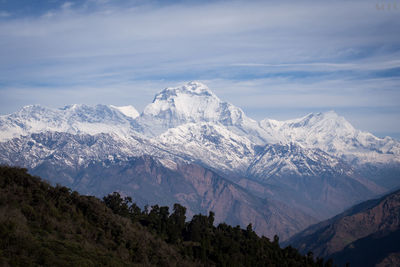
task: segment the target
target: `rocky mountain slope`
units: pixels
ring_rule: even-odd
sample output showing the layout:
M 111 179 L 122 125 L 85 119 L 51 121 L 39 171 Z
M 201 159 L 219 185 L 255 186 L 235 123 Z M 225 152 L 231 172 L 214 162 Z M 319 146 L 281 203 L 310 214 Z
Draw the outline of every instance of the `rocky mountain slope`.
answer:
M 92 196 L 84 196 L 64 186 L 52 186 L 37 177 L 28 174 L 26 169 L 12 167 L 0 166 L 0 265 L 5 266 L 213 266 L 274 266 L 278 265 L 297 266 L 323 266 L 323 259 L 316 261 L 300 254 L 293 248 L 280 248 L 277 237 L 270 239 L 256 235 L 250 223 L 245 229 L 224 224 L 214 225 L 216 214 L 211 212 L 207 215 L 196 214 L 193 218 L 186 220 L 186 208 L 176 203 L 170 211 L 168 207 L 156 205 L 144 210 L 140 209 L 129 197 L 123 197 L 115 192 L 106 196 L 101 200 Z
M 381 198 L 364 202 L 326 221 L 319 223 L 308 228 L 285 242 L 297 248 L 304 253 L 311 251 L 317 256 L 328 258 L 332 257 L 337 264 L 344 264 L 349 261 L 352 266 L 370 266 L 381 265 L 385 266 L 385 262 L 392 262 L 394 267 L 399 264 L 400 246 L 399 240 L 400 234 L 400 189 Z
M 93 107 L 82 105 L 72 105 L 57 109 L 35 106 L 28 106 L 13 114 L 0 116 L 0 163 L 23 166 L 53 182 L 60 182 L 82 192 L 100 195 L 108 193 L 98 175 L 111 168 L 110 176 L 121 177 L 119 187 L 123 188 L 126 182 L 122 178 L 132 166 L 132 160 L 145 156 L 167 165 L 195 164 L 211 171 L 251 198 L 278 202 L 317 219 L 326 219 L 361 201 L 368 199 L 400 185 L 400 143 L 390 137 L 380 138 L 355 129 L 342 117 L 333 112 L 310 114 L 303 118 L 280 122 L 268 119 L 258 122 L 246 116 L 241 109 L 221 100 L 203 83 L 191 82 L 179 87 L 163 89 L 140 115 L 132 106 L 118 107 L 104 104 Z M 171 185 L 163 184 L 158 199 L 165 198 L 165 204 L 176 198 L 170 196 L 179 193 L 171 189 L 178 184 L 171 180 Z M 194 202 L 188 205 L 190 209 L 199 210 L 199 203 L 206 200 L 206 194 L 195 193 Z M 305 226 L 307 222 L 300 218 L 298 224 L 291 220 L 290 233 Z M 185 186 L 181 193 L 188 199 L 191 191 Z M 246 197 L 238 197 L 238 203 L 260 203 L 246 201 Z M 225 208 L 231 212 L 226 218 L 235 218 L 237 211 Z M 143 203 L 157 197 L 148 194 Z M 154 179 L 149 171 L 143 178 Z M 288 211 L 287 218 L 293 218 L 292 211 Z M 221 196 L 210 194 L 224 202 Z M 243 213 L 240 223 L 248 216 Z M 265 232 L 260 225 L 256 231 Z M 135 187 L 126 187 L 135 192 Z M 205 210 L 213 208 L 206 205 Z
M 1 161 L 29 167 L 32 174 L 51 178 L 50 182 L 64 185 L 85 194 L 101 197 L 115 191 L 119 192 L 123 195 L 132 196 L 135 202 L 142 207 L 160 203 L 171 206 L 175 203 L 180 203 L 188 208 L 188 216 L 199 213 L 207 214 L 210 210 L 217 213 L 216 222 L 224 222 L 245 227 L 251 222 L 258 233 L 271 237 L 278 233 L 283 240 L 317 220 L 278 201 L 268 198 L 262 198 L 255 196 L 242 188 L 217 174 L 199 165 L 177 158 L 173 160 L 162 156 L 163 152 L 148 148 L 147 154 L 158 154 L 158 158 L 140 155 L 145 148 L 143 143 L 131 144 L 127 146 L 125 142 L 114 140 L 109 134 L 89 135 L 78 135 L 48 132 L 44 134 L 33 134 L 29 137 L 13 140 L 14 151 L 6 145 L 9 154 L 0 155 Z M 34 160 L 25 156 L 32 155 L 32 151 L 36 152 Z M 5 161 L 12 157 L 15 161 Z M 142 145 L 139 150 L 138 144 Z

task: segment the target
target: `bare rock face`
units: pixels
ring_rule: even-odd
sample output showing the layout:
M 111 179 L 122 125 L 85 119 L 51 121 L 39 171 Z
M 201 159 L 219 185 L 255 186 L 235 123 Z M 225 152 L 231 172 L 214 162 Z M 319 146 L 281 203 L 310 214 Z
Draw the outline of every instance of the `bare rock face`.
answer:
M 332 257 L 337 264 L 350 262 L 352 266 L 372 266 L 379 263 L 383 266 L 387 263 L 399 260 L 397 256 L 400 251 L 400 190 L 379 199 L 364 202 L 329 220 L 310 227 L 296 235 L 285 243 L 299 248 L 301 252 L 306 253 L 311 250 L 315 256 L 324 257 Z
M 228 181 L 203 167 L 193 164 L 183 164 L 178 166 L 177 171 L 181 173 L 190 183 L 196 191 L 198 195 L 201 208 L 207 210 L 213 210 L 216 214 L 216 221 L 221 222 L 225 221 L 235 225 L 240 225 L 244 226 L 252 223 L 255 230 L 260 234 L 271 237 L 278 233 L 282 240 L 284 240 L 308 224 L 315 219 L 280 202 L 270 199 L 262 199 L 254 196 L 245 190 L 233 183 Z

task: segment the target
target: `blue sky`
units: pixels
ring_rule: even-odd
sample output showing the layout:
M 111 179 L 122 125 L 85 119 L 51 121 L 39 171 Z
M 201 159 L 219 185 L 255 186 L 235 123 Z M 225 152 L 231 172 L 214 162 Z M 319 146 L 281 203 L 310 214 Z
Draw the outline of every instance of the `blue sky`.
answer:
M 304 116 L 308 113 L 333 110 L 345 117 L 357 128 L 372 132 L 379 136 L 390 135 L 400 139 L 400 2 L 379 0 L 347 1 L 307 1 L 297 0 L 275 1 L 151 1 L 89 0 L 85 1 L 37 0 L 0 0 L 0 114 L 12 113 L 27 104 L 40 104 L 53 107 L 60 107 L 71 103 L 133 105 L 140 111 L 151 101 L 155 93 L 166 87 L 178 85 L 190 80 L 198 80 L 207 84 L 220 98 L 240 107 L 251 117 L 258 119 L 267 118 L 286 119 Z

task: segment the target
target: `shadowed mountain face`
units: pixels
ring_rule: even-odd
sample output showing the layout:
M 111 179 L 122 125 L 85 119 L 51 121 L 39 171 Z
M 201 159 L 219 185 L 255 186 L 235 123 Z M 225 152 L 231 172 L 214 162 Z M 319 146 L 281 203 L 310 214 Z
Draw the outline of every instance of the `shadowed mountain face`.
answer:
M 398 263 L 390 266 L 395 266 L 399 264 L 400 244 L 400 190 L 378 199 L 364 202 L 331 219 L 312 226 L 301 232 L 285 242 L 286 245 L 290 244 L 304 253 L 312 251 L 315 256 L 332 257 L 336 263 L 343 264 L 350 262 L 351 266 L 373 266 L 387 262 L 391 262 Z
M 341 251 L 333 254 L 330 257 L 334 259 L 335 263 L 339 265 L 344 265 L 349 262 L 353 266 L 378 266 L 376 267 L 385 266 L 400 266 L 400 229 L 393 231 L 379 231 L 364 238 L 362 238 L 351 243 Z
M 205 214 L 212 210 L 217 214 L 215 222 L 226 222 L 232 225 L 240 225 L 244 227 L 251 223 L 258 233 L 270 237 L 278 234 L 283 240 L 314 222 L 313 218 L 284 204 L 272 199 L 262 199 L 251 194 L 245 190 L 204 167 L 192 163 L 161 161 L 148 156 L 142 157 L 132 158 L 114 163 L 110 162 L 92 162 L 85 166 L 74 168 L 66 168 L 64 164 L 48 161 L 39 165 L 30 172 L 34 174 L 47 177 L 60 177 L 57 182 L 68 185 L 72 188 L 89 195 L 103 196 L 114 191 L 119 192 L 123 195 L 132 196 L 133 200 L 141 206 L 160 204 L 171 206 L 175 203 L 180 203 L 188 208 L 188 216 L 200 213 Z
M 294 248 L 280 248 L 277 237 L 272 240 L 257 236 L 250 223 L 246 229 L 230 226 L 224 223 L 215 226 L 215 214 L 211 212 L 207 215 L 197 214 L 187 221 L 185 207 L 175 203 L 171 213 L 168 207 L 156 205 L 142 211 L 129 197 L 122 197 L 117 193 L 109 194 L 101 200 L 92 196 L 84 196 L 66 187 L 58 185 L 54 187 L 36 177 L 27 174 L 27 170 L 15 167 L 0 166 L 0 266 L 172 266 L 309 266 L 324 266 L 322 261 L 315 262 L 307 256 L 303 256 Z M 140 164 L 137 171 L 142 168 L 156 171 L 158 162 L 142 158 L 137 160 Z M 198 173 L 213 180 L 213 174 L 200 168 L 191 166 L 185 172 L 195 173 L 195 178 L 199 178 Z
M 151 204 L 169 205 L 177 201 L 187 206 L 192 213 L 215 210 L 223 220 L 244 226 L 251 222 L 257 231 L 271 236 L 275 230 L 282 238 L 287 237 L 313 222 L 331 217 L 351 206 L 400 186 L 400 143 L 392 138 L 379 138 L 356 129 L 342 117 L 333 112 L 310 114 L 302 118 L 285 121 L 266 119 L 258 122 L 248 117 L 241 109 L 221 100 L 206 85 L 196 82 L 190 82 L 180 87 L 163 89 L 140 115 L 132 106 L 119 107 L 108 105 L 99 105 L 92 107 L 84 105 L 70 105 L 58 110 L 39 106 L 28 106 L 13 114 L 0 116 L 0 163 L 22 166 L 52 182 L 69 186 L 80 192 L 100 196 L 116 190 L 133 196 L 140 205 Z

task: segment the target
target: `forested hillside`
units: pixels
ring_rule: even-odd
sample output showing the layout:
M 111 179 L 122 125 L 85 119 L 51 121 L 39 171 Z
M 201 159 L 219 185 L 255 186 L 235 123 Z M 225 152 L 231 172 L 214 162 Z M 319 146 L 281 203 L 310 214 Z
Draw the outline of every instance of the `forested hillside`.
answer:
M 102 201 L 94 197 L 80 195 L 65 187 L 59 186 L 54 187 L 36 177 L 29 175 L 25 169 L 1 166 L 0 171 L 0 265 L 10 266 L 32 265 L 55 266 L 118 266 L 147 265 L 170 266 L 324 266 L 323 260 L 300 255 L 297 250 L 290 247 L 283 249 L 279 247 L 277 236 L 272 242 L 268 238 L 256 236 L 250 224 L 246 230 L 224 224 L 213 226 L 214 214 L 204 215 L 195 215 L 190 221 L 186 221 L 185 207 L 175 204 L 171 215 L 168 207 L 153 206 L 143 211 L 132 202 L 130 197 L 123 198 L 117 193 L 106 196 Z M 332 265 L 329 261 L 325 265 Z

